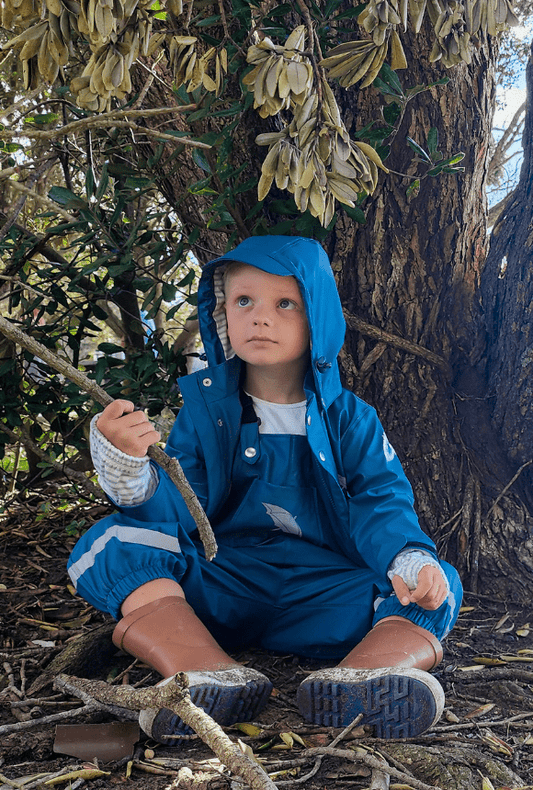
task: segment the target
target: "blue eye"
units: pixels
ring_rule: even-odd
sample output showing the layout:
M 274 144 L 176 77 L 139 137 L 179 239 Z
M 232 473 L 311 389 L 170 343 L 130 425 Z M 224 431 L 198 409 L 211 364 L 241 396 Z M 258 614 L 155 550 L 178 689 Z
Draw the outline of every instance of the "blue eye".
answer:
M 237 302 L 238 306 L 243 307 L 247 306 L 250 302 L 250 298 L 246 296 L 242 296 L 238 298 Z
M 296 305 L 292 300 L 288 299 L 282 299 L 279 304 L 279 307 L 284 310 L 291 310 L 296 309 Z

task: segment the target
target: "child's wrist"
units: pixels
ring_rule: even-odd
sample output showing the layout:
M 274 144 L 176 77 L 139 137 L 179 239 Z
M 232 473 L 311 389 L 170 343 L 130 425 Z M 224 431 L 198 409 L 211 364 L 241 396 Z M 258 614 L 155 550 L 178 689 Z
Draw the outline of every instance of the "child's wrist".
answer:
M 146 455 L 138 457 L 127 454 L 115 446 L 99 429 L 97 424 L 99 415 L 97 415 L 91 420 L 90 431 L 90 437 L 91 453 L 95 462 L 97 457 L 107 463 L 111 462 L 115 465 L 119 465 L 128 470 L 134 472 L 143 469 L 149 462 L 149 457 Z
M 392 562 L 387 572 L 387 576 L 391 581 L 394 576 L 399 576 L 411 590 L 416 588 L 418 584 L 418 575 L 422 568 L 428 566 L 437 568 L 441 573 L 446 582 L 447 581 L 442 573 L 440 563 L 433 557 L 429 554 L 423 551 L 415 549 L 410 550 L 408 549 L 399 553 Z

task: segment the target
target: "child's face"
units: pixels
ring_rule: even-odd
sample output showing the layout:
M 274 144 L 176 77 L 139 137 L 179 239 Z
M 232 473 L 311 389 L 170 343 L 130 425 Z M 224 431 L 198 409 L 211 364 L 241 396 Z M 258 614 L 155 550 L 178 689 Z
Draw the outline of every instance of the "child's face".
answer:
M 239 268 L 228 276 L 226 283 L 226 309 L 228 333 L 234 351 L 245 363 L 258 367 L 270 367 L 277 366 L 286 373 L 292 371 L 290 366 L 294 364 L 294 371 L 299 373 L 309 351 L 309 333 L 303 300 L 295 277 L 274 275 L 248 265 Z

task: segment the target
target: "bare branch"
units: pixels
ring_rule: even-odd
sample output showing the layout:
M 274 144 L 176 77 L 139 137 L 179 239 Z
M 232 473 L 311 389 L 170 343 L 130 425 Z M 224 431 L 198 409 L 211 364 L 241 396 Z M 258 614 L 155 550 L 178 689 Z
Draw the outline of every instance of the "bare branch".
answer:
M 417 344 L 381 329 L 368 323 L 344 310 L 346 321 L 349 327 L 373 338 L 379 341 L 403 350 L 406 352 L 422 358 L 431 364 L 439 368 L 449 375 L 450 371 L 449 365 L 445 359 L 437 354 Z
M 166 107 L 153 110 L 119 110 L 78 120 L 52 130 L 42 130 L 24 129 L 24 132 L 4 129 L 0 131 L 0 139 L 11 139 L 19 137 L 23 134 L 28 138 L 36 140 L 53 140 L 89 129 L 112 127 L 119 128 L 127 128 L 137 132 L 141 132 L 152 138 L 166 140 L 176 143 L 204 149 L 211 149 L 210 145 L 185 137 L 179 137 L 154 130 L 134 123 L 131 118 L 143 118 L 149 115 L 162 115 L 194 109 L 196 104 L 173 107 Z

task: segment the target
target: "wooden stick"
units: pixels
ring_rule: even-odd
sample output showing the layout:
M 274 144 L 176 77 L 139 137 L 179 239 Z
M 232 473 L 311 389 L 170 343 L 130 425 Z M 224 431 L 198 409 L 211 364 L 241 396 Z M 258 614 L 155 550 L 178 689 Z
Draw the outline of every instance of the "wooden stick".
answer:
M 191 701 L 186 673 L 177 673 L 173 681 L 163 686 L 138 689 L 131 686 L 111 686 L 105 682 L 61 675 L 55 680 L 55 686 L 76 696 L 88 695 L 99 702 L 116 705 L 133 710 L 169 708 L 187 723 L 214 752 L 223 764 L 233 773 L 245 780 L 252 790 L 277 790 L 276 786 L 258 763 L 252 760 L 235 745 L 216 722 L 200 708 Z
M 75 368 L 65 359 L 60 357 L 51 351 L 38 341 L 32 338 L 4 317 L 0 315 L 0 331 L 11 340 L 41 359 L 84 391 L 89 394 L 92 399 L 105 407 L 114 400 L 97 383 Z M 200 538 L 204 547 L 206 559 L 210 562 L 217 554 L 217 543 L 210 524 L 202 507 L 188 481 L 177 459 L 171 458 L 160 448 L 154 444 L 149 447 L 147 452 L 148 456 L 164 469 L 182 496 L 197 526 Z

